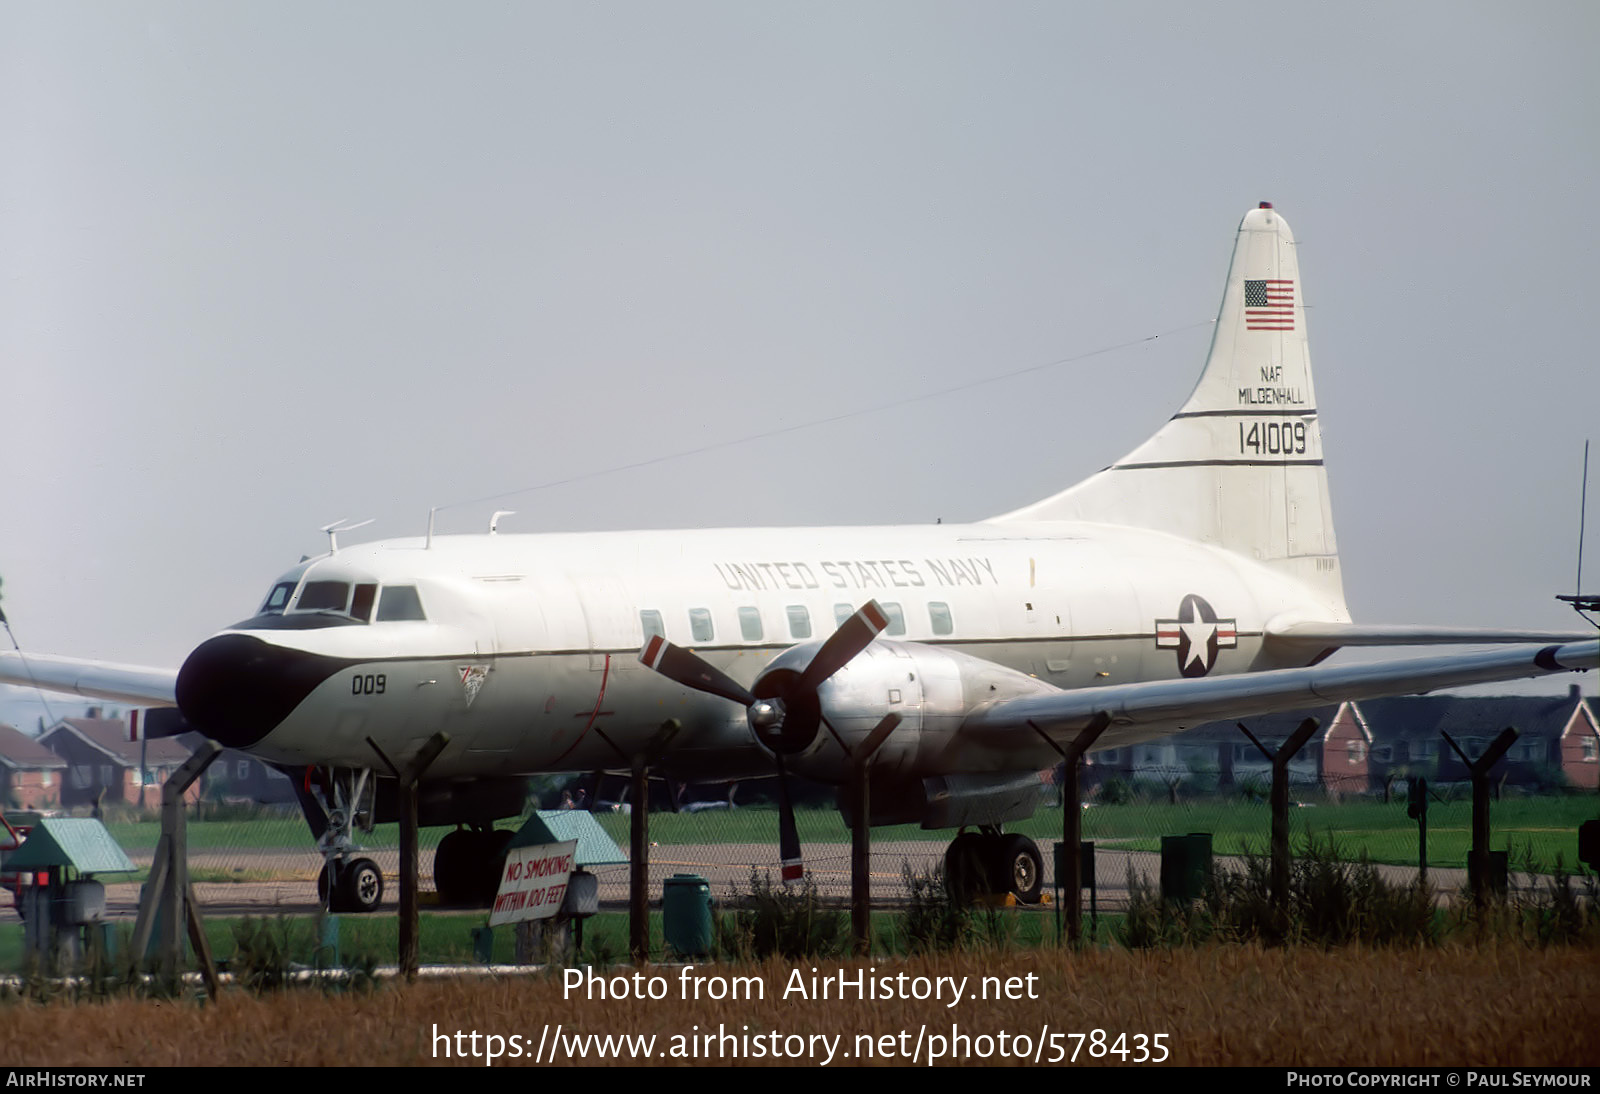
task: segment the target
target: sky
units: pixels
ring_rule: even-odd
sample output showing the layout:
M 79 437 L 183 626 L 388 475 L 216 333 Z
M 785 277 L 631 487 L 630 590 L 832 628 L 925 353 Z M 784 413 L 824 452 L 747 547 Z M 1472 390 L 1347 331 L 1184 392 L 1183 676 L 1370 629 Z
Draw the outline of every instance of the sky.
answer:
M 325 523 L 372 519 L 353 539 L 422 534 L 436 505 L 440 531 L 481 531 L 498 508 L 503 532 L 981 520 L 1052 494 L 1127 453 L 1181 405 L 1203 364 L 1239 217 L 1268 199 L 1295 229 L 1346 594 L 1356 620 L 1544 628 L 1582 625 L 1554 596 L 1575 583 L 1583 453 L 1600 401 L 1589 314 L 1596 292 L 1599 7 L 1586 3 L 1247 4 L 917 3 L 7 4 L 0 8 L 0 437 L 0 594 L 23 650 L 173 667 L 211 632 L 251 612 L 280 571 L 326 548 Z M 1588 523 L 1589 588 L 1600 583 L 1600 503 Z

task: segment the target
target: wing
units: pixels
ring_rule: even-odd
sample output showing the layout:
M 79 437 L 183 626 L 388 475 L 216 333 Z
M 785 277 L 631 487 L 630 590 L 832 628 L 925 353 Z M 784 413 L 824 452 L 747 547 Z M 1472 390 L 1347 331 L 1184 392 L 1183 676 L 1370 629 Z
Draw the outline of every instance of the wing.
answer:
M 1333 703 L 1591 669 L 1600 664 L 1600 643 L 1592 640 L 1556 646 L 1522 646 L 1380 663 L 1278 670 L 1247 674 L 1115 685 L 1018 697 L 974 712 L 964 720 L 945 757 L 954 770 L 983 770 L 1005 765 L 1005 759 L 1037 748 L 1039 731 L 1064 744 L 1102 712 L 1111 716 L 1110 731 L 1100 739 L 1102 747 L 1113 747 L 1161 736 L 1217 719 L 1244 717 Z
M 0 682 L 146 706 L 176 706 L 175 687 L 178 670 L 126 665 L 62 657 L 0 652 Z
M 1319 647 L 1475 644 L 1542 643 L 1566 644 L 1585 641 L 1591 637 L 1590 632 L 1513 630 L 1480 628 L 1413 625 L 1382 625 L 1308 621 L 1295 623 L 1269 622 L 1263 635 L 1268 643 Z

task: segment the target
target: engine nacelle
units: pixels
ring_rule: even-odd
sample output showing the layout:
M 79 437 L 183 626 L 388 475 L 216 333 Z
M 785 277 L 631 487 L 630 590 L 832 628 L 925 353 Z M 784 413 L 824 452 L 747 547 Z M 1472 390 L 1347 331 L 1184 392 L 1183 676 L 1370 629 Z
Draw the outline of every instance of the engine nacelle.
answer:
M 834 733 L 855 753 L 883 718 L 894 712 L 902 719 L 874 755 L 873 780 L 905 779 L 928 773 L 943 773 L 936 761 L 967 715 L 992 703 L 1060 690 L 1023 673 L 944 647 L 879 639 L 818 687 L 814 705 L 804 697 L 783 709 L 781 721 L 768 726 L 753 724 L 758 742 L 783 760 L 788 769 L 812 779 L 839 784 L 849 780 L 852 765 Z M 809 644 L 784 651 L 767 666 L 751 690 L 760 699 L 782 695 L 815 655 L 818 645 Z

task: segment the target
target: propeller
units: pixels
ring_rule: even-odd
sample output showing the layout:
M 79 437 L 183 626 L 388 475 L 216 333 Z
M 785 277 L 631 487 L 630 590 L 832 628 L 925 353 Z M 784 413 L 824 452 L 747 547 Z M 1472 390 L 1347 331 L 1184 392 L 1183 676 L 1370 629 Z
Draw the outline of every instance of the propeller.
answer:
M 852 751 L 822 714 L 818 692 L 821 685 L 863 651 L 888 625 L 888 617 L 876 601 L 869 601 L 825 640 L 802 671 L 780 668 L 763 673 L 751 692 L 691 651 L 675 645 L 659 635 L 651 635 L 639 657 L 647 667 L 686 687 L 745 705 L 753 734 L 774 754 L 779 782 L 780 825 L 779 846 L 782 877 L 786 883 L 803 877 L 800 845 L 783 757 L 799 753 L 811 745 L 820 727 L 825 725 L 848 757 Z M 899 715 L 889 715 L 872 733 L 879 745 L 899 720 Z

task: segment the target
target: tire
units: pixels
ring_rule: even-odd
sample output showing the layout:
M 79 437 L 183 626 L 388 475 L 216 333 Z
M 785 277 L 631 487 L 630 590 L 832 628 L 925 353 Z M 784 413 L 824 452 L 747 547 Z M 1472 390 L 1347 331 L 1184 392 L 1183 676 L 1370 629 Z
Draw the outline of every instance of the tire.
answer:
M 480 857 L 475 854 L 475 834 L 467 830 L 459 829 L 448 833 L 441 839 L 434 858 L 434 875 L 435 887 L 441 902 L 446 905 L 470 905 L 474 899 L 473 880 L 474 875 L 473 864 Z
M 1020 903 L 1035 904 L 1040 900 L 1043 884 L 1042 858 L 1035 842 L 1019 833 L 1000 837 L 996 845 L 996 855 L 992 862 L 991 884 L 994 891 L 1013 893 Z
M 341 872 L 338 888 L 342 901 L 344 911 L 360 914 L 374 913 L 381 905 L 384 889 L 384 883 L 381 871 L 374 861 L 365 857 L 349 862 Z
M 482 834 L 481 859 L 480 891 L 479 903 L 484 906 L 492 906 L 498 892 L 504 872 L 509 845 L 516 832 L 508 829 L 490 831 Z
M 946 889 L 953 901 L 964 905 L 973 902 L 987 887 L 987 872 L 984 867 L 983 838 L 975 833 L 962 833 L 953 840 L 947 849 L 944 860 Z

